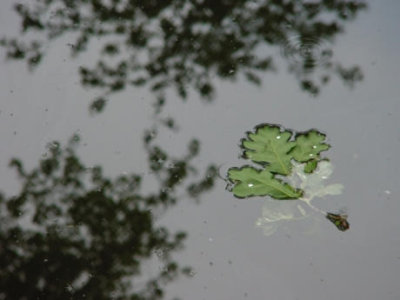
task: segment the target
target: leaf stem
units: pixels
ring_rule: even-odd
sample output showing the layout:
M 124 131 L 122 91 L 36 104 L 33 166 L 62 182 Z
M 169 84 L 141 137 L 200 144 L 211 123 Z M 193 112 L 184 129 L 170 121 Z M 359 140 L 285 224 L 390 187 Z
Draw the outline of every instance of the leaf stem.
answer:
M 327 214 L 327 212 L 311 204 L 311 199 L 307 198 L 300 198 L 298 199 L 304 202 L 312 209 L 317 212 L 322 214 L 326 216 Z

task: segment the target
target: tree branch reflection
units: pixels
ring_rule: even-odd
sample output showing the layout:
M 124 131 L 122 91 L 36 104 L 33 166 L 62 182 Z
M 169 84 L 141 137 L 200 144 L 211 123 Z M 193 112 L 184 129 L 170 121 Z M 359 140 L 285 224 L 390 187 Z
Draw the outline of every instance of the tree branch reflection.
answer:
M 22 184 L 21 189 L 17 196 L 10 197 L 0 194 L 1 225 L 0 230 L 0 299 L 163 299 L 165 285 L 177 278 L 181 274 L 190 274 L 190 268 L 180 265 L 171 255 L 182 248 L 186 233 L 182 231 L 172 232 L 165 227 L 157 224 L 159 213 L 173 206 L 182 199 L 196 198 L 213 187 L 216 172 L 216 168 L 210 164 L 202 179 L 193 180 L 193 174 L 197 169 L 192 161 L 198 153 L 199 141 L 192 141 L 184 158 L 173 158 L 159 146 L 155 145 L 155 135 L 150 137 L 146 134 L 144 138 L 151 171 L 155 174 L 156 182 L 148 194 L 141 189 L 146 176 L 131 173 L 113 178 L 105 177 L 100 166 L 87 168 L 76 153 L 80 136 L 74 136 L 65 147 L 56 142 L 49 144 L 47 156 L 39 161 L 39 166 L 28 172 L 19 159 L 12 159 L 10 165 L 16 170 Z M 148 278 L 141 273 L 145 264 L 157 256 L 162 266 Z M 136 278 L 144 279 L 144 283 L 138 284 Z
M 81 84 L 100 89 L 104 93 L 92 103 L 91 110 L 102 111 L 109 95 L 122 90 L 129 86 L 147 86 L 157 95 L 159 107 L 165 102 L 165 90 L 172 85 L 180 96 L 186 99 L 189 89 L 194 89 L 206 100 L 211 100 L 215 94 L 214 77 L 232 81 L 242 77 L 255 84 L 262 84 L 260 75 L 264 72 L 276 70 L 274 48 L 280 48 L 290 73 L 294 75 L 303 90 L 315 95 L 319 93 L 321 87 L 328 83 L 333 74 L 350 86 L 362 79 L 361 69 L 357 66 L 346 67 L 333 59 L 332 41 L 344 31 L 346 25 L 357 16 L 360 11 L 366 8 L 366 4 L 359 1 L 340 0 L 298 1 L 250 1 L 175 0 L 155 1 L 141 0 L 85 1 L 53 0 L 45 1 L 35 0 L 28 4 L 16 4 L 15 9 L 21 19 L 22 37 L 2 38 L 0 44 L 6 48 L 8 59 L 25 59 L 32 68 L 40 63 L 44 55 L 44 44 L 72 32 L 76 42 L 68 44 L 73 56 L 88 50 L 89 44 L 95 38 L 97 46 L 91 53 L 98 51 L 97 65 L 80 67 Z

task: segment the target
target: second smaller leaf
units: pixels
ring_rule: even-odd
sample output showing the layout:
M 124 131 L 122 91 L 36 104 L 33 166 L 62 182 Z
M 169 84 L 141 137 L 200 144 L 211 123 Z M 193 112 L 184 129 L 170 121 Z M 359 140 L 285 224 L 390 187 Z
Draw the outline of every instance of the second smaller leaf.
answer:
M 312 160 L 319 160 L 319 156 L 320 152 L 328 150 L 330 147 L 330 145 L 323 142 L 327 137 L 322 133 L 315 130 L 311 130 L 304 133 L 296 134 L 295 140 L 296 146 L 291 152 L 291 154 L 296 161 L 301 162 L 306 162 Z

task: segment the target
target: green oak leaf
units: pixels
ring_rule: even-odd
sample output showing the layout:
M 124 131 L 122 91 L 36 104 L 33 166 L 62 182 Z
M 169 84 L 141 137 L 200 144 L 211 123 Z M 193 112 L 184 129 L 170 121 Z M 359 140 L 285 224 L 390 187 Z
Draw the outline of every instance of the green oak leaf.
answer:
M 296 145 L 290 153 L 295 160 L 299 162 L 309 162 L 305 168 L 305 173 L 310 173 L 314 171 L 320 158 L 320 152 L 328 150 L 330 147 L 330 145 L 323 142 L 327 137 L 323 134 L 315 130 L 311 130 L 304 133 L 297 134 L 295 138 L 295 143 Z
M 264 169 L 260 171 L 250 166 L 243 167 L 242 169 L 232 168 L 228 171 L 228 178 L 234 185 L 232 191 L 236 197 L 265 196 L 269 196 L 275 199 L 299 199 L 303 193 L 303 189 L 297 189 L 290 183 L 285 182 L 286 176 L 292 175 L 292 171 L 295 162 L 303 162 L 304 172 L 310 174 L 317 168 L 318 164 L 321 160 L 320 155 L 322 151 L 328 150 L 330 146 L 324 142 L 326 136 L 314 129 L 294 135 L 293 131 L 285 129 L 273 124 L 262 124 L 257 126 L 254 132 L 247 132 L 247 138 L 242 140 L 241 146 L 244 151 L 244 157 L 254 162 L 262 165 Z M 285 188 L 283 193 L 270 187 L 281 186 Z M 234 176 L 238 176 L 238 170 L 240 170 L 240 179 L 234 178 Z M 261 179 L 257 182 L 252 182 L 257 179 Z M 283 177 L 278 179 L 276 176 Z M 246 186 L 249 184 L 253 186 Z
M 242 168 L 231 168 L 228 172 L 228 176 L 231 181 L 235 183 L 235 185 L 232 190 L 235 196 L 242 198 L 254 196 L 263 196 L 268 195 L 273 198 L 278 199 L 298 199 L 303 195 L 302 191 L 294 188 L 288 184 L 279 179 L 275 178 L 273 174 L 267 170 L 262 170 L 260 171 L 250 166 L 246 166 Z
M 245 149 L 244 156 L 249 159 L 255 162 L 267 164 L 266 169 L 273 173 L 284 175 L 289 175 L 291 172 L 291 163 L 292 155 L 288 154 L 297 146 L 294 142 L 289 140 L 292 136 L 292 132 L 287 130 L 282 131 L 278 126 L 268 124 L 257 128 L 255 133 L 248 133 L 248 139 L 242 141 L 242 147 Z
M 274 199 L 282 200 L 291 199 L 299 200 L 294 207 L 276 207 L 269 201 L 264 205 L 262 217 L 257 219 L 256 226 L 263 228 L 265 234 L 269 235 L 275 231 L 278 224 L 287 221 L 305 219 L 307 214 L 299 203 L 302 203 L 315 211 L 324 215 L 342 232 L 350 228 L 345 215 L 328 213 L 310 203 L 313 198 L 328 195 L 339 195 L 344 187 L 340 184 L 334 184 L 326 185 L 325 182 L 332 173 L 333 167 L 327 158 L 321 158 L 320 153 L 329 149 L 330 145 L 325 142 L 326 135 L 314 129 L 304 132 L 295 134 L 291 131 L 272 124 L 263 124 L 256 127 L 255 132 L 247 132 L 247 138 L 242 140 L 243 157 L 261 165 L 264 169 L 258 169 L 248 165 L 238 168 L 234 167 L 229 169 L 227 175 L 229 182 L 234 186 L 230 189 L 236 197 L 243 198 L 255 196 L 269 196 Z

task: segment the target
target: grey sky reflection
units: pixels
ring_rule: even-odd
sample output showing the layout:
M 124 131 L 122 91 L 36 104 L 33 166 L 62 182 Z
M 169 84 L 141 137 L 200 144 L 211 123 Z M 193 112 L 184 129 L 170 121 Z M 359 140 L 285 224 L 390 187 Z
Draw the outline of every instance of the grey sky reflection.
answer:
M 366 79 L 353 90 L 348 90 L 338 81 L 333 81 L 318 99 L 301 93 L 295 81 L 284 72 L 264 75 L 262 87 L 254 87 L 244 82 L 229 83 L 216 80 L 217 92 L 216 101 L 204 106 L 195 94 L 185 103 L 172 94 L 163 114 L 174 116 L 181 130 L 177 133 L 165 131 L 162 142 L 172 151 L 180 152 L 191 137 L 199 137 L 202 147 L 198 163 L 218 162 L 227 166 L 240 164 L 238 141 L 247 129 L 262 122 L 277 123 L 298 130 L 316 128 L 328 134 L 332 148 L 329 155 L 336 168 L 331 182 L 343 183 L 343 194 L 330 203 L 328 198 L 318 203 L 325 208 L 346 207 L 351 219 L 351 229 L 345 233 L 339 232 L 330 224 L 321 225 L 321 231 L 313 235 L 294 234 L 279 233 L 267 238 L 254 228 L 254 221 L 261 213 L 263 200 L 237 200 L 224 190 L 225 183 L 221 182 L 201 205 L 185 203 L 170 211 L 161 221 L 172 229 L 183 228 L 190 234 L 185 251 L 179 254 L 180 261 L 193 265 L 197 273 L 192 277 L 172 284 L 168 289 L 170 295 L 178 295 L 184 299 L 315 299 L 381 299 L 396 300 L 400 297 L 397 280 L 400 275 L 399 203 L 400 193 L 398 182 L 400 140 L 398 119 L 400 87 L 398 83 L 400 64 L 398 57 L 400 42 L 397 31 L 400 25 L 397 16 L 400 6 L 395 0 L 376 3 L 371 1 L 369 10 L 346 29 L 346 34 L 336 40 L 335 55 L 345 62 L 362 65 Z M 0 109 L 1 165 L 0 169 L 1 189 L 13 194 L 19 186 L 7 166 L 10 156 L 18 156 L 31 168 L 44 151 L 46 143 L 54 139 L 65 140 L 75 131 L 79 131 L 87 145 L 79 150 L 83 160 L 88 164 L 101 163 L 107 174 L 119 174 L 124 171 L 145 169 L 144 153 L 138 144 L 143 130 L 152 124 L 152 111 L 148 101 L 152 96 L 145 90 L 132 89 L 115 97 L 104 113 L 93 118 L 88 118 L 87 99 L 96 96 L 95 92 L 82 89 L 76 76 L 76 68 L 91 57 L 79 58 L 74 62 L 68 61 L 67 39 L 52 47 L 45 62 L 33 74 L 29 74 L 23 64 L 2 61 L 0 71 Z M 17 22 L 7 9 L 13 1 L 1 1 L 0 22 L 2 30 L 15 34 Z

